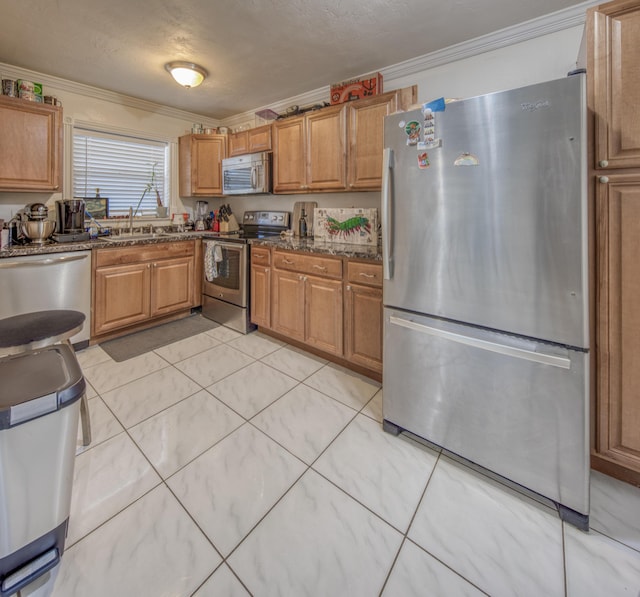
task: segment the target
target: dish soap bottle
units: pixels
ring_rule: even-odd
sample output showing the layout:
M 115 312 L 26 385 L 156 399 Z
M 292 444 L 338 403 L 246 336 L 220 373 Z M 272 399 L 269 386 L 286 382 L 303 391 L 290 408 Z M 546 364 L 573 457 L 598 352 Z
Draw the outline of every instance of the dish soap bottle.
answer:
M 303 238 L 307 236 L 307 226 L 305 209 L 303 208 L 301 212 L 301 216 L 299 220 L 298 227 L 299 237 Z

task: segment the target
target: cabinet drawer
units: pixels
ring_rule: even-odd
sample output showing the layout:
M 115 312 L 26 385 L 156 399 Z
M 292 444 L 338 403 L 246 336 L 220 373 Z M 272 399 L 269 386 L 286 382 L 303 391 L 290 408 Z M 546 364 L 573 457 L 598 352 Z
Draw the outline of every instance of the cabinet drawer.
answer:
M 251 252 L 251 263 L 257 265 L 261 265 L 266 266 L 271 264 L 271 253 L 270 249 L 266 248 L 255 247 L 251 247 L 250 254 Z
M 95 266 L 100 267 L 110 265 L 118 265 L 178 257 L 189 257 L 195 255 L 195 241 L 179 241 L 156 244 L 138 245 L 124 247 L 104 248 L 96 250 L 95 259 Z
M 383 274 L 382 265 L 377 263 L 366 263 L 349 261 L 347 265 L 347 276 L 348 282 L 373 286 L 380 287 L 382 286 Z
M 302 255 L 297 253 L 274 251 L 273 258 L 273 263 L 276 268 L 325 277 L 342 279 L 342 259 L 322 257 L 313 255 Z

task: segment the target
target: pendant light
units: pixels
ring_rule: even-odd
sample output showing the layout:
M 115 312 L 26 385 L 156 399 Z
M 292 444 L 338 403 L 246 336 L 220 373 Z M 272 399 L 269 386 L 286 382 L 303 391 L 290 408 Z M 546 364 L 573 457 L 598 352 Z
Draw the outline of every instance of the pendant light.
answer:
M 179 84 L 187 88 L 195 87 L 201 84 L 208 74 L 204 68 L 196 64 L 183 61 L 173 61 L 165 65 L 165 68 Z

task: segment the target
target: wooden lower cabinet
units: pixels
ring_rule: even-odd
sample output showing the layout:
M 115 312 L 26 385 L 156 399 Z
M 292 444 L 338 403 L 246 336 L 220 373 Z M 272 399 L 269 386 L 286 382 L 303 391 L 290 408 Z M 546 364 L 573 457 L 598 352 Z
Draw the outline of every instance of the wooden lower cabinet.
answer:
M 299 342 L 347 366 L 352 364 L 378 378 L 382 370 L 382 266 L 376 261 L 354 262 L 348 259 L 337 257 L 256 247 L 252 249 L 252 281 L 251 296 L 252 322 L 264 329 Z
M 196 304 L 195 299 L 195 241 L 101 249 L 95 250 L 94 259 L 92 337 L 102 335 L 191 308 Z
M 343 356 L 343 301 L 342 282 L 310 276 L 304 276 L 305 311 L 305 342 L 309 345 L 328 353 L 339 356 Z
M 276 332 L 300 341 L 305 341 L 305 300 L 304 275 L 292 272 L 273 270 L 272 272 L 272 285 L 271 289 L 272 297 L 271 328 Z
M 345 357 L 352 362 L 377 371 L 382 371 L 382 345 L 383 313 L 382 292 L 381 288 L 372 288 L 348 283 L 345 287 Z
M 611 174 L 606 183 L 597 183 L 597 246 L 598 264 L 596 350 L 595 354 L 597 373 L 595 436 L 591 463 L 594 468 L 640 486 L 640 350 L 640 309 L 638 299 L 640 294 L 640 174 Z
M 147 320 L 150 316 L 150 287 L 151 271 L 150 264 L 134 264 L 132 265 L 116 265 L 96 269 L 94 279 L 94 301 L 93 324 L 94 335 L 108 332 Z

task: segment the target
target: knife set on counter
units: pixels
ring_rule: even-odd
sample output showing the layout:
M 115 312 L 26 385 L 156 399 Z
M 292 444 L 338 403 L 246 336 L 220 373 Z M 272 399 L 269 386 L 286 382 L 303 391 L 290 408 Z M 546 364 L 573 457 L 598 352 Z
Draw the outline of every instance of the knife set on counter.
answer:
M 227 203 L 227 205 L 222 205 L 218 211 L 216 219 L 219 223 L 219 232 L 231 232 L 239 230 L 239 225 L 235 216 L 232 212 L 230 207 Z

